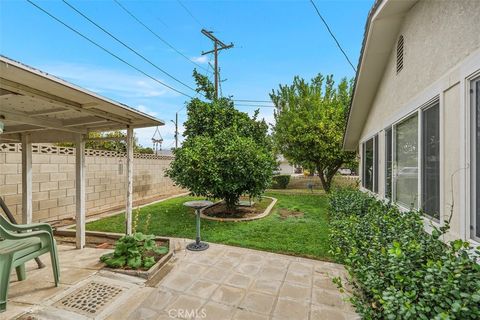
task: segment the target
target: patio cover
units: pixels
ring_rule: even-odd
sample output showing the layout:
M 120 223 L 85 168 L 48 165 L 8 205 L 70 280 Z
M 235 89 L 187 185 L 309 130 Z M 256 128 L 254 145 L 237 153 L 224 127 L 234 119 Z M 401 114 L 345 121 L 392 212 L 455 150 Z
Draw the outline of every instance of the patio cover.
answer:
M 22 142 L 22 223 L 28 223 L 32 222 L 32 179 L 31 164 L 32 152 L 31 143 L 76 142 L 76 203 L 77 247 L 82 248 L 85 243 L 85 164 L 84 155 L 85 141 L 89 132 L 96 131 L 127 130 L 127 175 L 126 232 L 131 233 L 131 221 L 133 178 L 133 129 L 138 128 L 165 125 L 163 121 L 122 104 L 103 97 L 36 69 L 0 55 L 0 122 L 4 124 L 4 131 L 0 136 L 0 142 Z

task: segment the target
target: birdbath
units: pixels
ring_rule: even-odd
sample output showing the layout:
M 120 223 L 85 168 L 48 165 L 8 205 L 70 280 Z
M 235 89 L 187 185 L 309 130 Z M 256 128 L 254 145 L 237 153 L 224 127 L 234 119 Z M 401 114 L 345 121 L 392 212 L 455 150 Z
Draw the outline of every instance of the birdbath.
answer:
M 186 246 L 187 249 L 193 251 L 202 251 L 208 249 L 209 245 L 207 243 L 203 242 L 200 241 L 200 211 L 203 207 L 204 208 L 213 204 L 211 201 L 191 201 L 183 203 L 186 206 L 195 209 L 196 213 L 196 241 L 191 243 Z

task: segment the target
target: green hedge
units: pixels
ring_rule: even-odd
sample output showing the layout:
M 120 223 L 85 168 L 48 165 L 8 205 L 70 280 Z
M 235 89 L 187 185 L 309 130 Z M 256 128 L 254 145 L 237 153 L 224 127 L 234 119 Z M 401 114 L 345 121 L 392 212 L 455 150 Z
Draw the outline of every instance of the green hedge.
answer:
M 277 176 L 273 176 L 273 179 L 271 188 L 276 189 L 286 189 L 290 181 L 290 175 L 275 175 Z
M 439 239 L 448 230 L 448 224 L 440 229 L 434 228 L 432 234 L 425 233 L 422 215 L 417 212 L 402 213 L 394 206 L 377 200 L 357 190 L 344 189 L 335 191 L 330 195 L 331 233 L 331 252 L 338 261 L 344 263 L 351 277 L 351 283 L 355 290 L 351 301 L 364 319 L 480 319 L 480 267 L 472 256 L 472 251 L 479 255 L 480 251 L 470 248 L 469 243 L 459 240 L 452 241 L 447 245 Z M 336 279 L 340 287 L 342 284 L 340 279 Z

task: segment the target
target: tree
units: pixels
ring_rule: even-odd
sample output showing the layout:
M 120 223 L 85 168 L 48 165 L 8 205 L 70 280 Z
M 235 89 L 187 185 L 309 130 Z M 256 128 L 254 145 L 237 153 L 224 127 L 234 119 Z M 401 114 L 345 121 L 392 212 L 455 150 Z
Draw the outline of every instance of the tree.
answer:
M 267 135 L 269 126 L 263 121 L 257 120 L 258 110 L 251 119 L 246 113 L 236 110 L 230 98 L 220 98 L 206 102 L 194 97 L 187 105 L 188 120 L 185 122 L 184 141 L 181 148 L 174 150 L 175 159 L 166 172 L 177 184 L 200 196 L 224 199 L 229 210 L 234 210 L 241 195 L 245 194 L 251 197 L 259 197 L 270 184 L 276 164 L 270 140 Z M 194 71 L 194 75 L 197 85 L 206 96 L 213 97 L 210 91 L 213 87 L 206 77 Z
M 276 123 L 273 128 L 273 137 L 276 150 L 285 156 L 290 162 L 300 164 L 305 168 L 315 169 L 318 173 L 323 187 L 326 192 L 330 192 L 333 176 L 344 163 L 348 163 L 355 160 L 355 153 L 342 150 L 343 138 L 352 90 L 352 85 L 346 79 L 342 79 L 336 88 L 332 75 L 325 77 L 319 74 L 308 83 L 297 76 L 291 85 L 280 85 L 278 90 L 272 90 L 270 96 L 276 107 L 275 114 Z
M 122 152 L 126 152 L 126 140 L 87 140 L 84 146 L 88 149 L 104 150 Z M 88 138 L 125 138 L 126 134 L 119 130 L 107 132 L 91 132 L 88 134 Z M 133 148 L 135 153 L 153 154 L 154 152 L 152 148 L 148 147 L 144 147 L 138 143 L 138 138 L 134 136 L 134 144 Z M 63 143 L 57 143 L 56 145 L 64 147 L 75 147 L 75 143 L 65 142 Z

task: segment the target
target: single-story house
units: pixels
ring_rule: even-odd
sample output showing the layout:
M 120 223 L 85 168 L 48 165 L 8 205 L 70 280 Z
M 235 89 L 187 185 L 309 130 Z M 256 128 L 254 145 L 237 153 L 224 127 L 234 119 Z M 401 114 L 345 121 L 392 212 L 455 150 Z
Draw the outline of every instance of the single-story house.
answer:
M 426 228 L 432 223 L 439 226 L 451 218 L 451 228 L 445 240 L 460 238 L 479 244 L 480 240 L 480 2 L 476 0 L 431 1 L 427 0 L 377 0 L 368 16 L 361 54 L 358 66 L 348 122 L 344 138 L 344 149 L 358 152 L 360 159 L 361 189 L 393 202 L 406 210 L 414 208 L 423 211 Z
M 278 155 L 277 157 L 278 167 L 278 173 L 284 175 L 289 175 L 302 173 L 303 170 L 302 170 L 301 166 L 296 165 L 292 164 L 282 155 Z

